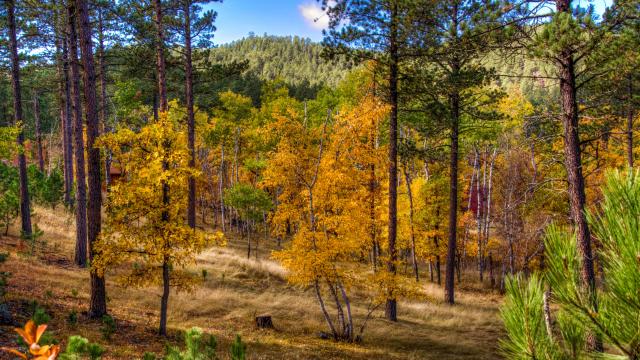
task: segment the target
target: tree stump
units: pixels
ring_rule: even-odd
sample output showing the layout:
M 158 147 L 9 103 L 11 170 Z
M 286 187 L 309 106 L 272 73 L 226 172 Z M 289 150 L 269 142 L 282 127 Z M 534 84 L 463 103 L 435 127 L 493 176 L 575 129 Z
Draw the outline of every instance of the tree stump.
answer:
M 256 326 L 259 328 L 268 329 L 270 329 L 274 328 L 272 321 L 272 317 L 269 315 L 261 315 L 255 317 Z

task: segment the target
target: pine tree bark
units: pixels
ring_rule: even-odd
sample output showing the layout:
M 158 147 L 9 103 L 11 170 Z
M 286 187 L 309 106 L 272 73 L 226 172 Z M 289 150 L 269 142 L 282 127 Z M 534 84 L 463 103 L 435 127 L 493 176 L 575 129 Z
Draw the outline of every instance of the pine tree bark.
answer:
M 598 309 L 591 237 L 585 214 L 585 204 L 586 200 L 582 170 L 579 131 L 579 123 L 574 53 L 571 47 L 567 47 L 559 54 L 558 69 L 560 81 L 560 90 L 564 139 L 565 168 L 567 172 L 569 200 L 572 218 L 576 231 L 578 251 L 582 259 L 581 279 L 583 288 L 587 293 L 594 311 Z M 588 337 L 588 346 L 593 350 L 602 351 L 602 343 L 595 334 L 591 333 Z M 557 12 L 572 12 L 570 4 L 571 0 L 557 0 L 556 5 Z
M 184 18 L 185 26 L 184 30 L 185 50 L 185 76 L 186 80 L 185 87 L 185 92 L 187 112 L 188 136 L 188 146 L 190 155 L 189 166 L 195 169 L 195 124 L 193 90 L 192 57 L 191 19 L 191 0 L 184 0 Z M 191 228 L 195 228 L 196 222 L 195 206 L 196 200 L 196 188 L 195 177 L 190 176 L 188 186 L 188 223 Z
M 159 112 L 165 114 L 168 110 L 168 105 L 166 85 L 166 69 L 164 47 L 163 14 L 161 0 L 154 0 L 155 19 L 156 27 L 156 60 L 158 87 L 159 107 Z M 166 336 L 167 332 L 167 322 L 168 302 L 170 290 L 170 260 L 166 254 L 162 264 L 163 274 L 163 292 L 161 300 L 161 314 L 159 332 L 160 336 Z M 166 208 L 170 202 L 170 189 L 168 183 L 162 182 L 162 194 L 163 204 Z M 169 215 L 168 210 L 163 210 L 161 217 L 161 221 L 165 222 L 169 221 Z M 168 162 L 165 160 L 162 165 L 164 171 L 168 171 Z M 168 148 L 167 144 L 163 145 Z
M 455 268 L 457 244 L 456 245 L 457 235 L 458 181 L 458 153 L 459 131 L 459 111 L 460 101 L 458 92 L 450 95 L 451 118 L 450 139 L 450 174 L 449 209 L 448 240 L 447 258 L 445 278 L 445 302 L 451 304 L 455 304 L 454 284 Z
M 12 80 L 14 116 L 14 123 L 22 125 L 23 118 L 20 78 L 20 67 L 18 53 L 17 35 L 15 13 L 15 0 L 5 0 L 7 8 L 7 19 L 9 27 L 9 35 L 10 51 Z M 30 207 L 30 199 L 28 185 L 26 157 L 23 151 L 19 152 L 18 156 L 20 191 L 20 200 L 21 230 L 23 236 L 28 237 L 32 236 L 32 229 Z M 24 144 L 24 134 L 21 128 L 17 138 L 17 144 L 21 149 Z
M 72 114 L 73 112 L 75 161 L 76 207 L 75 211 L 76 219 L 76 227 L 75 264 L 81 267 L 86 267 L 87 263 L 87 211 L 85 163 L 84 132 L 80 91 L 80 73 L 78 61 L 77 32 L 77 10 L 75 1 L 69 1 L 67 10 L 68 14 L 67 18 L 68 22 L 67 26 L 70 70 L 71 74 L 70 89 Z
M 84 101 L 86 115 L 87 135 L 88 173 L 88 199 L 87 216 L 89 251 L 90 261 L 98 255 L 94 247 L 101 230 L 101 210 L 102 200 L 100 171 L 101 167 L 100 151 L 94 144 L 100 132 L 97 106 L 96 85 L 96 77 L 92 39 L 92 31 L 90 23 L 88 5 L 86 0 L 77 0 L 79 33 L 83 67 Z M 91 293 L 90 316 L 96 318 L 103 316 L 107 313 L 105 279 L 93 269 L 91 275 Z
M 389 52 L 390 56 L 389 75 L 390 114 L 389 129 L 389 200 L 388 247 L 389 257 L 387 263 L 387 270 L 392 276 L 396 276 L 396 271 L 397 251 L 396 247 L 397 231 L 397 188 L 398 184 L 397 155 L 398 115 L 398 65 L 399 58 L 397 32 L 398 10 L 395 1 L 392 6 L 391 17 L 390 41 Z M 389 294 L 386 301 L 385 308 L 385 317 L 391 321 L 397 321 L 397 300 L 394 295 Z

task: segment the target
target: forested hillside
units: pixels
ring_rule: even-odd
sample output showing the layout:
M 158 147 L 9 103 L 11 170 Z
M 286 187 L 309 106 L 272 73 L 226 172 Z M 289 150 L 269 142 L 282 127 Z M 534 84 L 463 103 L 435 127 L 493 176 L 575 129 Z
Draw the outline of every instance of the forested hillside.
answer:
M 299 98 L 306 97 L 311 99 L 322 86 L 334 87 L 344 78 L 349 66 L 344 58 L 330 61 L 322 56 L 323 48 L 320 44 L 295 36 L 284 37 L 272 36 L 257 36 L 253 35 L 237 41 L 219 46 L 212 51 L 210 56 L 212 61 L 217 63 L 248 62 L 248 68 L 246 74 L 263 81 L 271 81 L 279 79 L 292 87 L 293 95 Z
M 221 359 L 473 359 L 564 360 L 640 358 L 640 174 L 638 170 L 640 103 L 640 1 L 616 0 L 602 8 L 570 0 L 531 1 L 501 0 L 338 0 L 298 5 L 302 24 L 315 30 L 324 25 L 321 44 L 298 37 L 251 36 L 217 47 L 213 42 L 219 24 L 239 25 L 217 20 L 234 12 L 212 0 L 4 0 L 0 12 L 0 358 L 35 360 L 124 359 L 204 360 Z M 275 0 L 260 10 L 237 1 L 236 20 L 269 21 L 293 9 L 291 3 Z

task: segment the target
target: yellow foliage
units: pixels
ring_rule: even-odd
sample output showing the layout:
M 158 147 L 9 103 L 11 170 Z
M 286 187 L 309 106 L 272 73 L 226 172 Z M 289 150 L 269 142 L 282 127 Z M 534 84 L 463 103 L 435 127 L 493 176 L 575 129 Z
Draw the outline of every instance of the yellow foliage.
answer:
M 378 146 L 379 125 L 388 112 L 388 107 L 375 97 L 366 96 L 353 108 L 344 107 L 337 116 L 316 127 L 307 127 L 296 111 L 290 111 L 288 116 L 277 114 L 267 131 L 279 140 L 266 169 L 262 186 L 279 190 L 279 205 L 271 220 L 276 235 L 282 236 L 287 226 L 295 230 L 291 243 L 286 249 L 277 252 L 273 255 L 289 270 L 289 282 L 302 285 L 310 285 L 318 281 L 341 284 L 347 288 L 356 281 L 362 283 L 361 274 L 353 264 L 366 259 L 373 247 L 372 239 L 384 248 L 386 221 L 385 203 L 386 179 L 385 147 Z M 369 285 L 376 284 L 380 300 L 396 292 L 400 293 L 402 282 L 394 277 L 394 281 L 385 281 L 391 274 L 381 271 L 374 275 L 377 280 L 365 281 Z
M 0 159 L 11 159 L 19 149 L 17 142 L 17 137 L 22 128 L 19 124 L 15 126 L 5 127 L 0 127 Z
M 96 243 L 97 256 L 92 265 L 101 273 L 116 263 L 131 263 L 131 270 L 120 278 L 124 284 L 140 286 L 159 283 L 161 279 L 161 265 L 168 262 L 172 269 L 171 284 L 180 288 L 189 288 L 189 275 L 182 271 L 188 264 L 193 263 L 198 252 L 215 243 L 224 243 L 223 233 L 208 234 L 198 229 L 192 229 L 184 222 L 187 204 L 188 177 L 199 177 L 200 173 L 189 166 L 189 156 L 186 131 L 181 128 L 174 114 L 161 114 L 157 122 L 144 126 L 138 133 L 126 128 L 98 139 L 98 146 L 111 150 L 115 164 L 119 164 L 123 172 L 123 178 L 112 185 L 106 205 L 107 216 L 100 240 Z

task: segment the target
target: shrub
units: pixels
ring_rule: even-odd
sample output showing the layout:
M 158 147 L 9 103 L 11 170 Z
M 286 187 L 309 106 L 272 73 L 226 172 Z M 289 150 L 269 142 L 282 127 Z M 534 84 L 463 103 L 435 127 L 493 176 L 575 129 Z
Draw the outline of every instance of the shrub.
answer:
M 41 325 L 49 323 L 51 319 L 50 315 L 47 313 L 45 309 L 36 304 L 32 318 L 33 322 L 34 321 L 35 325 Z
M 74 310 L 73 310 L 68 314 L 67 318 L 67 322 L 70 326 L 74 327 L 77 325 L 78 321 L 78 315 L 76 311 Z
M 236 335 L 236 337 L 234 341 L 231 346 L 231 359 L 234 360 L 245 360 L 246 358 L 246 344 L 242 342 L 240 335 Z
M 207 336 L 198 328 L 192 328 L 185 333 L 185 347 L 184 351 L 171 347 L 167 348 L 166 360 L 210 360 L 217 359 L 216 353 L 217 343 L 215 337 L 211 335 Z
M 112 316 L 108 315 L 104 315 L 102 318 L 102 325 L 100 329 L 104 340 L 110 340 L 112 336 L 116 331 L 116 324 L 115 320 Z
M 11 274 L 8 272 L 4 271 L 0 271 L 0 303 L 4 303 L 6 292 L 6 288 L 8 280 Z M 8 253 L 0 253 L 0 265 L 4 263 L 8 259 L 9 255 Z
M 104 349 L 100 345 L 93 343 L 89 342 L 89 340 L 80 336 L 71 336 L 69 338 L 67 346 L 64 353 L 60 354 L 59 360 L 78 360 L 82 359 L 99 360 L 104 352 Z
M 19 186 L 18 173 L 16 169 L 4 163 L 0 162 L 0 225 L 3 229 L 4 234 L 7 235 L 9 227 L 15 220 L 18 216 L 20 211 L 19 204 Z

